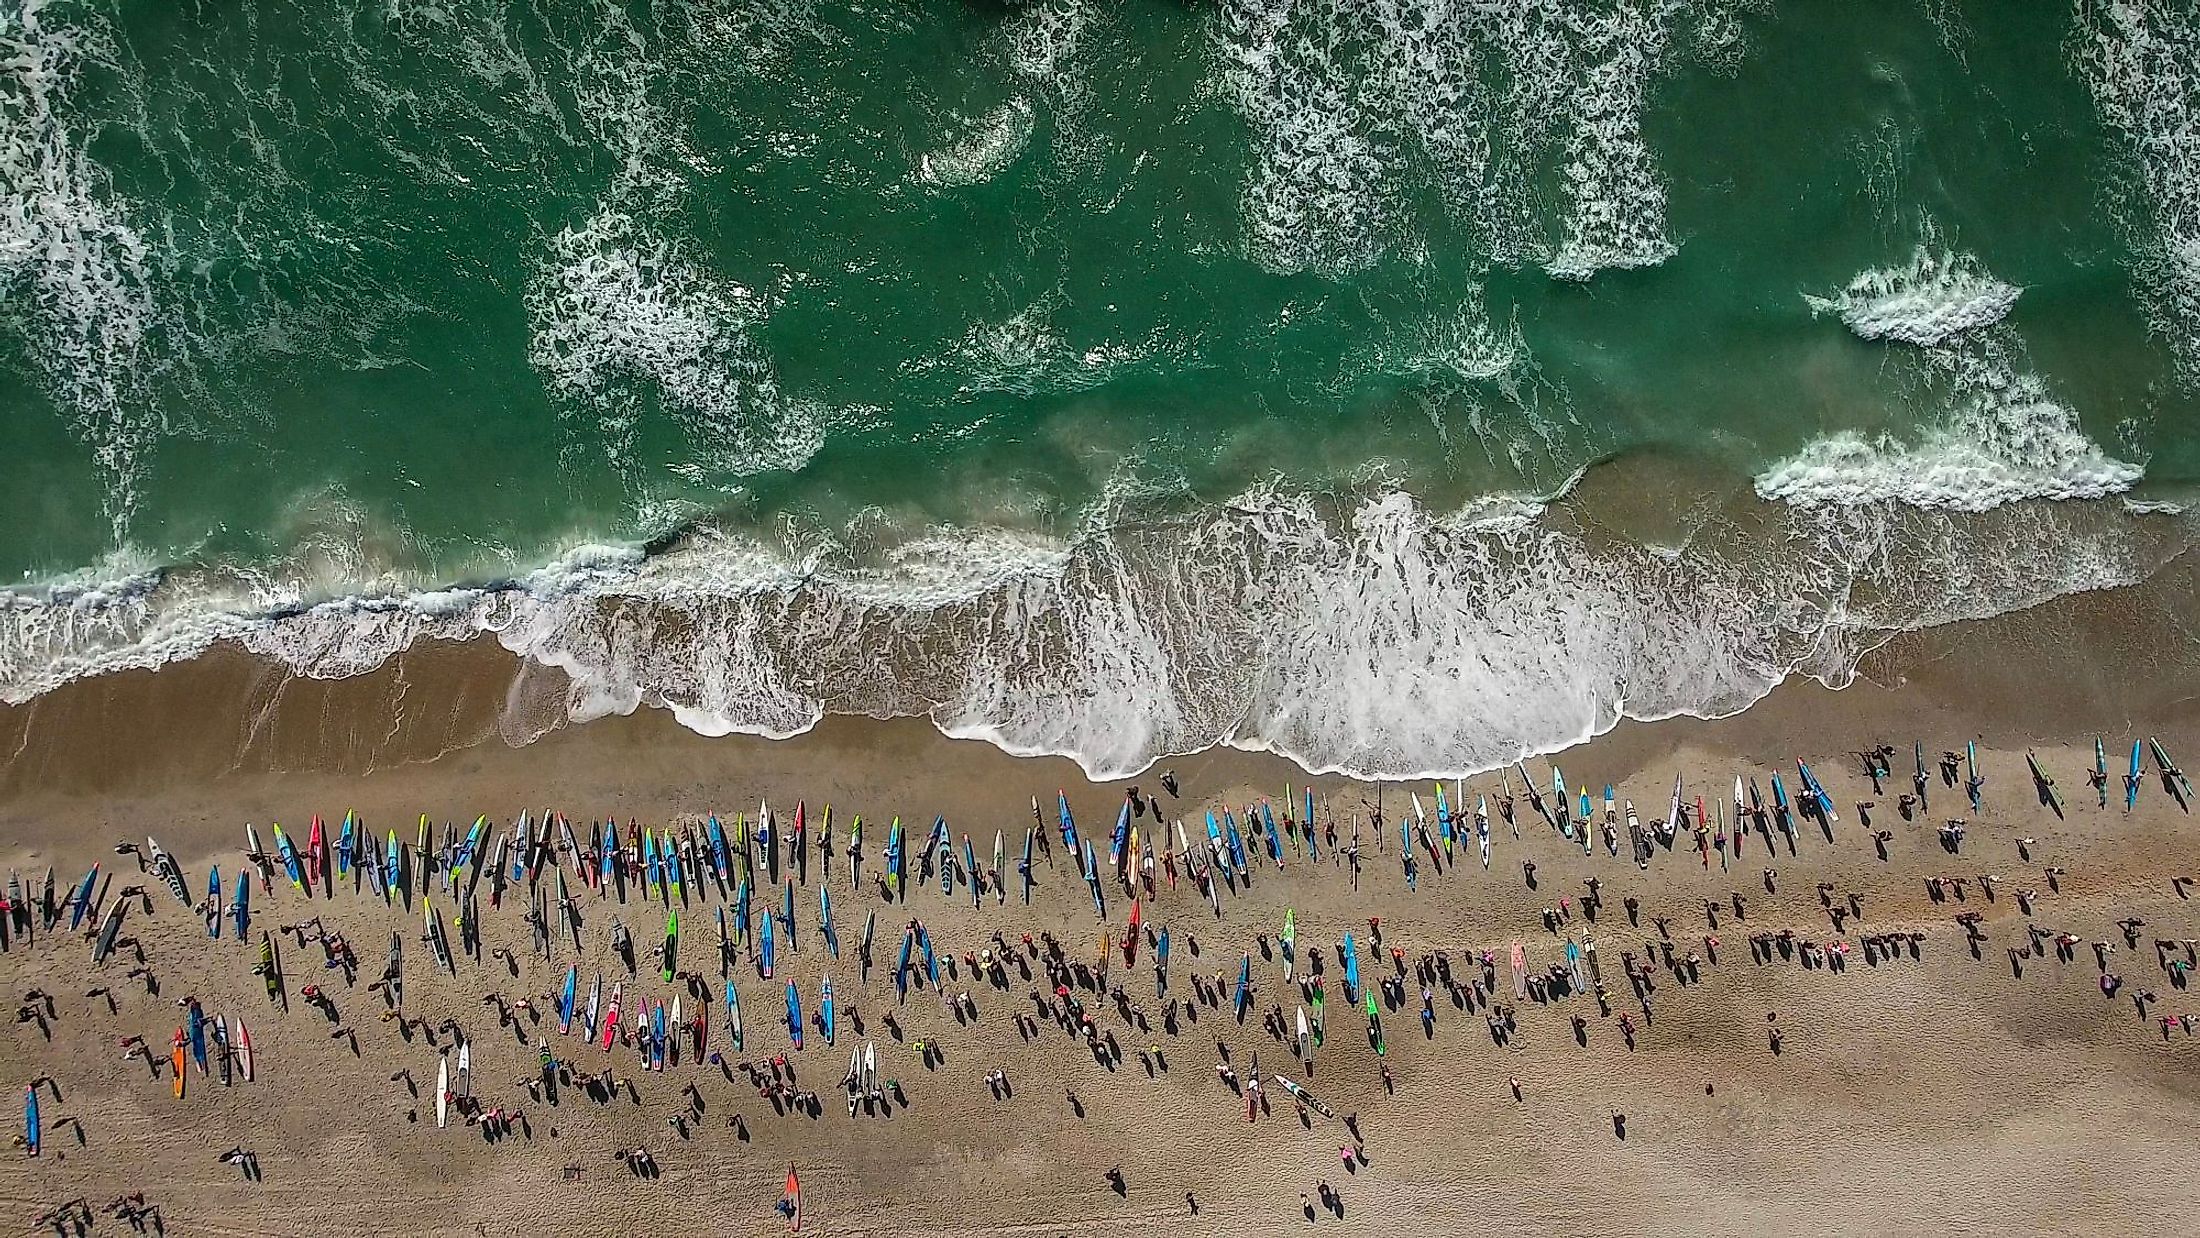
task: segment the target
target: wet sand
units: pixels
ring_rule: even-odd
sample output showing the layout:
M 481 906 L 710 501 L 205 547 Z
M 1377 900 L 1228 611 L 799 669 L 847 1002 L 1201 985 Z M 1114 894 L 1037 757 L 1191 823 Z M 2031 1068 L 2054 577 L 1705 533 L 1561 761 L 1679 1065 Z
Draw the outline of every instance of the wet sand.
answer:
M 1093 956 L 1100 922 L 1059 845 L 1039 864 L 1033 906 L 943 897 L 934 881 L 890 907 L 832 863 L 839 960 L 817 941 L 815 890 L 798 898 L 798 937 L 770 983 L 738 964 L 752 1061 L 788 1050 L 779 990 L 795 979 L 808 1006 L 829 973 L 842 1006 L 841 1043 L 791 1054 L 823 1115 L 780 1115 L 736 1074 L 686 1063 L 660 1076 L 541 1026 L 500 1027 L 483 994 L 546 995 L 576 955 L 561 936 L 542 960 L 513 898 L 486 918 L 482 960 L 434 972 L 411 914 L 364 893 L 254 895 L 254 930 L 313 918 L 348 937 L 364 966 L 355 986 L 287 946 L 288 1011 L 265 998 L 247 944 L 219 940 L 157 883 L 127 923 L 160 992 L 128 982 L 129 951 L 92 972 L 88 945 L 60 930 L 0 956 L 6 991 L 53 993 L 50 1037 L 19 1021 L 0 1038 L 0 1079 L 53 1075 L 43 1157 L 0 1157 L 0 1205 L 20 1224 L 60 1201 L 143 1190 L 175 1234 L 487 1233 L 785 1228 L 771 1210 L 790 1162 L 803 1173 L 807 1231 L 826 1233 L 1087 1233 L 1166 1225 L 1185 1232 L 1937 1233 L 1960 1227 L 2014 1232 L 2161 1232 L 2200 1205 L 2196 1038 L 2157 1019 L 2200 1009 L 2157 963 L 2154 941 L 2200 937 L 2200 910 L 2169 879 L 2200 872 L 2200 834 L 2151 773 L 2129 817 L 2116 779 L 2134 732 L 2200 753 L 2189 652 L 2161 649 L 2186 568 L 2144 590 L 2095 595 L 1891 645 L 1846 692 L 1792 684 L 1738 719 L 1630 724 L 1558 759 L 1572 785 L 1612 783 L 1648 820 L 1661 816 L 1674 774 L 1714 804 L 1744 777 L 1813 762 L 1841 813 L 1830 841 L 1809 822 L 1772 858 L 1755 835 L 1725 869 L 1681 845 L 1641 870 L 1597 846 L 1588 857 L 1520 806 L 1521 841 L 1494 819 L 1490 869 L 1467 847 L 1405 888 L 1394 825 L 1365 833 L 1358 891 L 1333 851 L 1262 868 L 1214 914 L 1187 878 L 1147 902 L 1143 918 L 1176 934 L 1172 995 L 1253 959 L 1254 1015 L 1205 1006 L 1173 1036 L 1102 1014 L 1127 1056 L 1113 1072 L 1051 1021 L 1027 1045 L 1010 1022 L 1043 980 L 949 981 L 978 1002 L 978 1022 L 960 1026 L 929 989 L 896 1003 L 889 969 L 902 924 L 921 917 L 945 954 L 1051 930 L 1078 960 Z M 296 827 L 354 809 L 376 830 L 487 813 L 500 827 L 525 807 L 626 821 L 832 804 L 839 848 L 859 812 L 873 873 L 893 814 L 921 829 L 939 812 L 988 859 L 996 829 L 1015 856 L 1035 797 L 1063 788 L 1102 852 L 1123 784 L 1088 785 L 1072 764 L 943 739 L 924 722 L 834 719 L 791 742 L 696 737 L 656 710 L 559 729 L 516 749 L 558 699 L 554 676 L 514 676 L 494 647 L 441 645 L 342 683 L 296 682 L 236 654 L 77 685 L 0 716 L 0 864 L 66 884 L 97 859 L 139 881 L 114 842 L 156 834 L 201 892 L 210 863 L 234 882 L 247 821 Z M 1332 982 L 1327 1039 L 1309 1079 L 1258 1016 L 1299 999 L 1254 939 L 1276 931 L 1294 908 L 1302 952 L 1356 932 L 1368 981 L 1390 969 L 1365 940 L 1370 915 L 1405 957 L 1497 951 L 1497 1004 L 1515 1006 L 1519 1033 L 1505 1046 L 1439 988 L 1433 1037 L 1422 1035 L 1417 982 L 1384 1018 L 1388 1054 L 1378 1060 Z M 525 1112 L 529 1133 L 498 1141 L 432 1124 L 436 1047 L 401 1037 L 368 989 L 392 929 L 407 935 L 406 1013 L 460 1023 L 474 1043 L 476 1095 Z M 251 1024 L 260 1078 L 228 1087 L 194 1075 L 183 1101 L 117 1047 L 131 1033 L 165 1047 L 184 994 Z M 1907 823 L 1862 777 L 1854 749 L 1895 742 L 1895 783 L 1906 785 L 1913 736 L 1933 754 L 1980 736 L 1986 799 L 1958 856 L 1943 851 L 1933 827 L 1962 811 L 1962 792 L 1933 781 L 1933 811 Z M 1184 795 L 1167 806 L 1196 835 L 1203 811 L 1306 783 L 1286 761 L 1221 750 L 1173 761 Z M 1340 1123 L 1300 1124 L 1280 1087 L 1257 1122 L 1216 1076 L 1217 1040 L 1359 1118 L 1369 1164 L 1343 1172 Z M 1566 937 L 1596 939 L 1610 1000 L 1515 1001 L 1503 955 L 1517 939 L 1538 969 L 1558 960 Z M 663 912 L 582 894 L 582 975 L 625 976 L 604 938 L 619 913 L 645 949 L 643 992 L 670 998 L 645 961 Z M 889 1117 L 848 1117 L 838 1088 L 856 1012 L 909 1103 Z M 555 1106 L 526 1098 L 536 1035 L 588 1071 L 610 1064 L 639 1090 L 603 1105 L 568 1088 Z M 1677 957 L 1706 952 L 1705 900 L 1720 902 L 1717 959 L 1692 986 L 1660 965 L 1647 1019 L 1619 966 L 1671 937 Z M 1748 938 L 1778 931 L 1855 948 L 1845 972 L 1752 958 Z M 2122 992 L 2104 997 L 2092 948 L 2011 960 L 2031 924 L 2105 943 Z M 717 995 L 711 897 L 690 893 L 686 958 Z M 1318 821 L 1366 819 L 1372 786 L 1315 778 Z M 2084 783 L 2094 730 L 2110 739 L 2113 807 L 2101 811 Z M 1864 964 L 1859 935 L 1922 932 L 1918 955 Z M 2058 780 L 2067 818 L 2040 807 L 2024 771 L 2029 746 Z M 1156 1014 L 1148 945 L 1110 978 Z M 1323 1178 L 1342 1192 L 1345 1216 L 1306 1221 L 1298 1203 Z M 859 981 L 852 941 L 871 910 L 881 921 L 870 982 Z M 326 987 L 359 1055 L 297 993 L 308 982 Z M 215 1155 L 237 1144 L 256 1150 L 265 1181 L 247 1184 Z M 928 1070 L 881 1025 L 891 1010 L 905 1039 L 937 1042 L 945 1061 Z M 689 1139 L 667 1126 L 691 1082 L 706 1106 Z M 636 1179 L 612 1153 L 648 1146 L 662 1174 Z M 1963 903 L 1928 898 L 1934 875 L 1970 878 Z M 1893 832 L 1882 861 L 1855 809 L 1875 797 L 1874 828 Z M 1835 930 L 1817 885 L 1862 914 Z M 1158 1042 L 1169 1067 L 1149 1078 L 1136 1050 Z M 1015 1097 L 989 1099 L 984 1075 L 1005 1068 Z M 1109 926 L 1119 937 L 1131 898 L 1111 888 Z M 1564 897 L 1574 914 L 1557 934 L 1538 923 Z M 1580 904 L 1589 876 L 1604 883 L 1594 924 Z M 1954 916 L 1983 916 L 1976 958 Z M 1395 785 L 1379 793 L 1392 822 L 1406 799 Z M 1495 775 L 1467 780 L 1467 796 L 1498 791 Z M 2130 950 L 2115 921 L 2147 920 Z

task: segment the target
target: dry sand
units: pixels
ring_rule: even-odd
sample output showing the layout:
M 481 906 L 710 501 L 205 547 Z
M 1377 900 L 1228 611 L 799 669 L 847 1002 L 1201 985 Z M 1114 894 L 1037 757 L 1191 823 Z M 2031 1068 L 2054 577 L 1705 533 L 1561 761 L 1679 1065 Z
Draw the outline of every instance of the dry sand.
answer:
M 0 1158 L 0 1206 L 12 1228 L 62 1201 L 142 1190 L 175 1234 L 784 1232 L 771 1207 L 790 1162 L 806 1185 L 805 1231 L 832 1234 L 1179 1232 L 1894 1233 L 2174 1231 L 2200 1202 L 2198 1039 L 2155 1019 L 2200 1008 L 2156 963 L 2155 940 L 2200 937 L 2200 910 L 2169 879 L 2200 870 L 2195 827 L 2150 774 L 2135 814 L 2097 809 L 2083 779 L 2097 726 L 2119 766 L 2134 729 L 2189 757 L 2200 748 L 2186 681 L 2138 680 L 2076 692 L 2084 667 L 2009 659 L 2009 649 L 2049 647 L 2096 599 L 1913 642 L 1846 693 L 1791 686 L 1737 720 L 1631 725 L 1559 758 L 1572 783 L 1610 783 L 1654 819 L 1676 772 L 1712 802 L 1744 776 L 1813 760 L 1842 814 L 1831 841 L 1801 824 L 1798 854 L 1769 859 L 1755 836 L 1730 871 L 1662 850 L 1648 870 L 1567 844 L 1521 806 L 1521 842 L 1499 823 L 1487 872 L 1469 848 L 1407 892 L 1393 828 L 1366 834 L 1357 893 L 1334 855 L 1263 870 L 1215 916 L 1187 879 L 1150 901 L 1144 919 L 1177 935 L 1173 994 L 1253 953 L 1259 1002 L 1244 1026 L 1212 1006 L 1174 1035 L 1141 1036 L 1107 1013 L 1128 1057 L 1113 1074 L 1051 1022 L 1027 1045 L 1010 1023 L 1036 981 L 999 990 L 965 979 L 981 1018 L 959 1027 L 929 990 L 896 1004 L 888 971 L 903 922 L 921 916 L 946 954 L 1047 929 L 1088 958 L 1099 930 L 1089 898 L 1057 846 L 1030 908 L 920 888 L 890 910 L 833 862 L 838 962 L 818 942 L 814 891 L 798 900 L 799 937 L 771 983 L 740 969 L 751 1060 L 786 1049 L 779 988 L 833 975 L 843 1015 L 840 1045 L 793 1054 L 823 1116 L 779 1115 L 747 1085 L 691 1063 L 657 1077 L 542 1026 L 502 1029 L 482 996 L 547 994 L 572 960 L 566 940 L 539 959 L 513 899 L 487 919 L 482 962 L 434 973 L 410 915 L 366 894 L 256 899 L 255 930 L 314 917 L 350 939 L 364 967 L 355 987 L 288 947 L 289 1010 L 268 1003 L 243 943 L 207 940 L 199 920 L 158 887 L 127 923 L 160 993 L 127 982 L 129 950 L 95 973 L 87 944 L 59 930 L 0 957 L 6 993 L 52 992 L 50 1038 L 28 1021 L 0 1033 L 0 1079 L 52 1075 L 44 1156 Z M 493 651 L 444 646 L 341 685 L 291 682 L 237 655 L 80 685 L 0 716 L 0 866 L 68 882 L 96 859 L 137 879 L 114 842 L 158 835 L 201 890 L 210 863 L 235 880 L 246 821 L 294 826 L 354 809 L 376 830 L 552 807 L 581 822 L 832 804 L 839 827 L 861 812 L 874 872 L 891 815 L 922 826 L 939 811 L 987 857 L 997 828 L 1017 851 L 1034 797 L 1066 787 L 1088 836 L 1112 821 L 1122 786 L 1087 784 L 1072 764 L 943 739 L 921 722 L 830 721 L 793 742 L 697 738 L 654 710 L 561 730 L 520 749 L 495 739 L 540 683 L 510 684 Z M 1297 999 L 1254 944 L 1295 908 L 1302 952 L 1356 931 L 1368 980 L 1388 969 L 1364 940 L 1370 915 L 1405 956 L 1525 946 L 1539 968 L 1563 948 L 1538 917 L 1564 896 L 1577 908 L 1567 934 L 1596 938 L 1612 1001 L 1521 1002 L 1510 1046 L 1440 995 L 1433 1040 L 1407 1006 L 1385 1017 L 1395 1094 L 1332 982 L 1328 1041 L 1307 1084 L 1340 1113 L 1358 1113 L 1369 1164 L 1343 1173 L 1339 1123 L 1300 1124 L 1279 1088 L 1256 1123 L 1214 1073 L 1219 1037 L 1238 1061 L 1302 1076 L 1257 1011 Z M 392 928 L 407 935 L 406 1011 L 471 1034 L 478 1096 L 524 1109 L 530 1134 L 491 1143 L 469 1128 L 435 1129 L 432 1103 L 389 1079 L 401 1067 L 432 1087 L 438 1050 L 380 1020 L 371 981 Z M 1881 861 L 1855 811 L 1871 795 L 1852 750 L 1888 741 L 1946 749 L 1981 734 L 1987 798 L 1958 857 L 1942 851 L 1933 829 L 1963 798 L 1938 784 L 1929 818 L 1904 824 L 1888 787 L 1872 817 L 1894 835 Z M 182 1102 L 116 1047 L 130 1033 L 165 1047 L 184 994 L 251 1023 L 260 1078 L 231 1087 L 194 1076 Z M 1176 760 L 1184 819 L 1306 781 L 1282 760 L 1224 751 Z M 1785 929 L 1820 943 L 1871 933 L 1923 932 L 1920 956 L 1832 971 L 1753 961 L 1746 938 Z M 1647 1022 L 1619 967 L 1668 927 L 1680 954 L 1703 950 L 1704 904 L 1739 892 L 1748 918 L 1720 917 L 1718 962 L 1692 987 L 1663 969 Z M 890 1117 L 848 1117 L 837 1087 L 857 1011 L 909 1103 Z M 639 1098 L 527 1100 L 535 1034 L 589 1070 L 613 1062 Z M 2029 923 L 2105 942 L 2124 991 L 2104 998 L 2092 952 L 2010 960 Z M 611 905 L 585 894 L 583 973 L 625 974 L 604 948 Z M 1362 817 L 1373 787 L 1314 779 L 1323 820 Z M 691 895 L 686 965 L 708 973 L 714 900 Z M 2038 806 L 2023 769 L 2028 745 L 2059 779 L 2067 820 Z M 1298 1203 L 1323 1178 L 1341 1190 L 1346 1214 L 1307 1222 Z M 882 921 L 870 983 L 858 981 L 853 938 L 871 909 Z M 359 1055 L 296 992 L 307 982 L 328 988 Z M 879 1023 L 892 1010 L 907 1038 L 939 1042 L 945 1063 L 929 1071 Z M 1154 1012 L 1150 949 L 1113 978 Z M 1837 933 L 1815 887 L 1859 896 L 1863 917 Z M 667 1127 L 691 1081 L 707 1104 L 691 1139 Z M 237 1144 L 256 1150 L 265 1181 L 248 1184 L 216 1154 Z M 1973 877 L 1962 905 L 1927 898 L 1931 875 Z M 622 913 L 646 951 L 659 917 L 634 897 Z M 630 1177 L 615 1150 L 650 1147 L 662 1176 Z M 1586 877 L 1603 881 L 1604 907 L 1593 926 L 1578 911 Z M 1158 1040 L 1170 1067 L 1149 1079 L 1135 1050 Z M 982 1080 L 999 1067 L 1017 1091 L 996 1103 Z M 1977 958 L 1953 918 L 1984 916 Z M 2132 914 L 2148 921 L 2128 951 L 2114 922 Z M 1118 934 L 1131 900 L 1115 890 L 1108 911 Z M 1642 1026 L 1630 1051 L 1617 1024 L 1629 1011 Z M 2142 1018 L 2130 995 L 2146 988 L 2161 1000 Z M 488 953 L 514 950 L 517 978 Z M 1990 902 L 1974 878 L 2004 878 Z

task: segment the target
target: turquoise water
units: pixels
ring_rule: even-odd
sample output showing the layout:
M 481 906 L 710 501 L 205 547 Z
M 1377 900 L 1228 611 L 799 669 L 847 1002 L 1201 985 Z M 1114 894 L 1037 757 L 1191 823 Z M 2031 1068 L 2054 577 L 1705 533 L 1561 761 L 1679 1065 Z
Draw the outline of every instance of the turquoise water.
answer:
M 574 676 L 568 717 L 663 704 L 700 729 L 794 732 L 829 710 L 931 714 L 944 728 L 1117 771 L 1217 741 L 1281 748 L 1312 765 L 1393 772 L 1469 768 L 1573 741 L 1621 716 L 1730 712 L 1798 670 L 1835 681 L 1883 634 L 2139 578 L 2186 544 L 2177 502 L 2200 467 L 2191 404 L 2200 372 L 2200 22 L 2178 4 L 1788 6 L 1741 2 L 1464 5 L 1404 0 L 963 3 L 109 4 L 0 0 L 0 158 L 0 570 L 24 580 L 0 637 L 0 687 L 18 701 L 85 673 L 164 662 L 231 638 L 316 675 L 365 670 L 415 639 L 490 631 L 520 656 Z

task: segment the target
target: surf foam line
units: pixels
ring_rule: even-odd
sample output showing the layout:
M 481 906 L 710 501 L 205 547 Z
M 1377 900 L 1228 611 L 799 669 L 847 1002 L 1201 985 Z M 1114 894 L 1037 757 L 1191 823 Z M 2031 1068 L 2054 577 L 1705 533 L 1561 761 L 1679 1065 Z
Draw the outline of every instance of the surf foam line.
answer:
M 69 96 L 88 65 L 107 64 L 112 50 L 108 34 L 95 20 L 65 9 L 48 17 L 46 0 L 25 0 L 0 12 L 0 329 L 19 335 L 42 388 L 69 418 L 71 431 L 89 446 L 107 487 L 102 506 L 118 539 L 130 524 L 147 455 L 165 428 L 144 379 L 158 352 L 165 323 L 155 292 L 157 261 L 143 235 L 129 220 L 135 208 L 113 196 L 106 172 L 89 157 L 89 138 L 71 132 Z
M 2118 140 L 2128 166 L 2115 206 L 2132 243 L 2131 266 L 2152 328 L 2171 348 L 2187 388 L 2200 384 L 2200 67 L 2200 15 L 2180 0 L 2076 0 L 2073 56 L 2104 124 Z
M 1906 265 L 1861 273 L 1836 295 L 1805 297 L 1816 313 L 1837 315 L 1858 339 L 1897 348 L 1891 372 L 1906 389 L 1901 404 L 1943 405 L 1943 416 L 1913 441 L 1843 430 L 1815 440 L 1758 476 L 1759 496 L 1805 506 L 1838 506 L 1888 502 L 1975 512 L 2032 499 L 2101 499 L 2129 490 L 2143 476 L 2141 467 L 2109 456 L 2082 431 L 2077 413 L 2057 400 L 2044 378 L 2029 368 L 2022 340 L 2005 321 L 2022 290 L 1996 279 L 1973 256 L 1936 249 L 1930 234 Z
M 752 536 L 697 526 L 652 547 L 584 547 L 527 576 L 485 585 L 282 601 L 281 582 L 209 571 L 143 573 L 106 586 L 66 582 L 0 596 L 0 699 L 19 703 L 85 676 L 161 665 L 226 641 L 308 677 L 369 672 L 421 640 L 492 637 L 527 666 L 564 672 L 563 707 L 505 737 L 524 743 L 557 725 L 656 706 L 699 733 L 792 736 L 830 714 L 926 717 L 946 735 L 984 739 L 1014 753 L 1067 755 L 1097 779 L 1132 775 L 1159 760 L 1221 744 L 1282 754 L 1310 770 L 1376 778 L 1469 774 L 1577 743 L 1627 718 L 1718 717 L 1744 710 L 1792 674 L 1843 686 L 1863 654 L 1895 632 L 2023 609 L 2062 594 L 2137 582 L 2191 543 L 2190 521 L 2102 504 L 2024 503 L 1970 515 L 1888 505 L 1823 510 L 1742 502 L 1749 516 L 1709 526 L 1676 553 L 1584 535 L 1580 498 L 1433 512 L 1402 490 L 1320 496 L 1265 486 L 1218 505 L 1167 505 L 1118 487 L 1065 542 L 984 529 L 931 529 L 864 558 L 829 543 L 795 555 Z
M 1538 0 L 1494 6 L 1403 0 L 1225 0 L 1211 22 L 1212 85 L 1247 125 L 1253 149 L 1240 207 L 1249 257 L 1269 270 L 1347 275 L 1420 245 L 1412 219 L 1419 197 L 1433 195 L 1497 265 L 1542 265 L 1555 279 L 1586 280 L 1601 270 L 1655 266 L 1676 252 L 1666 228 L 1667 191 L 1642 129 L 1659 83 L 1685 60 L 1723 66 L 1736 42 L 1731 0 L 1679 3 L 1639 0 L 1596 6 Z

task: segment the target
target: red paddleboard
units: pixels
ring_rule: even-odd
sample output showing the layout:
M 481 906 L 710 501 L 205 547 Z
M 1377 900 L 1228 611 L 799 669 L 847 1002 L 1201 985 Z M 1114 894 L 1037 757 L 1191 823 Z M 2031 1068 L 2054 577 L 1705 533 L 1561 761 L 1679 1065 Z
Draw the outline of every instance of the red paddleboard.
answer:
M 785 1192 L 787 1200 L 793 1205 L 790 1217 L 790 1232 L 799 1231 L 801 1223 L 801 1194 L 799 1181 L 794 1168 L 790 1166 L 786 1181 Z

